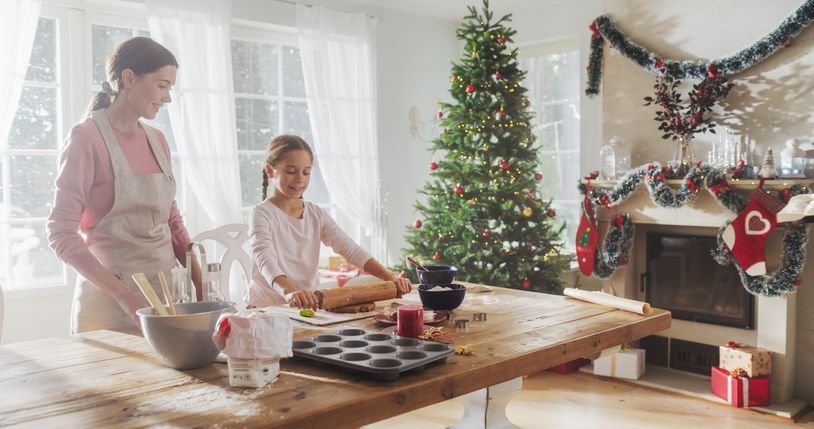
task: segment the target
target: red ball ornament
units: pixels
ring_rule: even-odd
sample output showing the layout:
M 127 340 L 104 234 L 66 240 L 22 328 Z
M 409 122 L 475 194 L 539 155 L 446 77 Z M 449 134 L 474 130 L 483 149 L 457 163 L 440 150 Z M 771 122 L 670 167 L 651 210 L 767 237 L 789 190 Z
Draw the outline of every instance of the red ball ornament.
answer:
M 535 180 L 539 182 L 540 181 L 543 179 L 543 174 L 539 171 L 535 173 Z
M 455 195 L 459 196 L 463 194 L 463 189 L 461 185 L 459 184 L 458 184 L 454 187 L 453 191 Z
M 529 106 L 530 104 L 530 100 L 527 98 L 526 97 L 523 101 L 524 106 Z
M 555 217 L 556 215 L 556 211 L 553 209 L 549 209 L 547 212 L 547 216 L 551 218 Z
M 482 234 L 484 236 L 482 237 L 489 238 L 491 236 L 490 232 L 487 228 L 487 230 L 484 230 Z
M 432 172 L 438 168 L 438 164 L 434 161 L 432 161 L 429 167 Z
M 406 276 L 405 272 L 401 271 L 402 272 L 399 272 L 398 278 L 407 278 L 407 274 Z
M 499 71 L 497 72 L 495 72 L 494 77 L 495 80 L 499 80 L 501 79 L 501 75 Z
M 506 38 L 502 36 L 498 39 L 498 41 L 501 45 L 506 43 Z
M 502 170 L 506 171 L 508 170 L 510 166 L 508 162 L 506 161 L 502 161 L 499 165 Z
M 444 117 L 443 116 L 443 111 L 439 110 L 437 113 L 437 117 L 440 118 Z
M 501 109 L 498 113 L 499 118 L 505 118 L 506 114 L 505 110 Z
M 471 93 L 475 92 L 475 87 L 474 85 L 470 83 L 471 84 L 467 84 L 465 88 L 466 93 Z
M 530 289 L 531 285 L 530 279 L 526 278 L 522 281 L 522 287 L 525 289 Z
M 441 256 L 440 252 L 437 251 L 433 254 L 432 259 L 436 261 L 440 261 L 441 260 Z
M 421 220 L 420 219 L 416 219 L 413 224 L 413 226 L 417 229 L 421 228 L 423 224 Z
M 527 249 L 529 252 L 533 251 L 533 246 L 531 244 L 527 244 Z

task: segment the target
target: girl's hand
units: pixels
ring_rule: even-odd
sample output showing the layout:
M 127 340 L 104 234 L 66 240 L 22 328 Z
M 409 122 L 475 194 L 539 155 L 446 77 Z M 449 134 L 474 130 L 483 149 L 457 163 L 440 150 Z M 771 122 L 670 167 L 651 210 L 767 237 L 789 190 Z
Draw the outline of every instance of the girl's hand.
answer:
M 412 286 L 408 278 L 398 278 L 398 277 L 393 280 L 396 284 L 397 290 L 399 297 L 412 291 Z
M 303 290 L 292 293 L 289 303 L 290 307 L 303 308 L 308 308 L 313 310 L 317 310 L 319 301 L 317 297 L 313 291 Z

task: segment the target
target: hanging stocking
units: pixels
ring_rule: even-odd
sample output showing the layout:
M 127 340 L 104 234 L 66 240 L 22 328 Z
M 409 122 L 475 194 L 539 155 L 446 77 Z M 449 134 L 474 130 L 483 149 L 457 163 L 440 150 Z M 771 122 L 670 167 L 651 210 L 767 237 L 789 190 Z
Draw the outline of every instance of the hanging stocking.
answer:
M 739 214 L 724 231 L 722 238 L 736 261 L 749 276 L 766 275 L 764 242 L 768 234 L 775 226 L 777 222 L 776 215 L 784 205 L 762 188 L 762 179 L 760 184 L 752 193 L 751 199 L 747 206 Z
M 576 251 L 579 268 L 583 275 L 590 276 L 593 272 L 595 260 L 595 254 L 598 242 L 598 233 L 594 216 L 594 210 L 589 196 L 591 191 L 587 190 L 582 205 L 582 212 L 576 238 Z

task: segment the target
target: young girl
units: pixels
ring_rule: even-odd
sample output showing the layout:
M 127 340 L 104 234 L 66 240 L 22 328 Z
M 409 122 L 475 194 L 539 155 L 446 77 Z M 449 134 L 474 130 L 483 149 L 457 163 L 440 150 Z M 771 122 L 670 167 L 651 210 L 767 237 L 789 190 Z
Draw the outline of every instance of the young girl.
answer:
M 163 133 L 141 122 L 140 118 L 154 119 L 162 105 L 171 102 L 170 89 L 174 84 L 178 65 L 174 56 L 163 46 L 148 38 L 138 37 L 124 42 L 115 49 L 106 62 L 107 81 L 102 83 L 102 90 L 90 101 L 88 118 L 72 128 L 61 153 L 54 203 L 47 224 L 49 242 L 58 257 L 80 273 L 74 295 L 71 331 L 75 333 L 103 329 L 131 331 L 140 325 L 135 310 L 150 306 L 130 276 L 137 271 L 147 273 L 152 284 L 157 287 L 156 272 L 169 271 L 177 259 L 185 263 L 184 253 L 189 237 L 175 202 L 176 185 L 171 169 L 169 148 Z M 200 284 L 200 270 L 193 270 L 196 281 Z
M 320 242 L 324 243 L 357 267 L 381 279 L 395 282 L 400 295 L 412 291 L 409 279 L 399 278 L 372 257 L 345 234 L 325 210 L 301 198 L 309 184 L 313 158 L 312 150 L 302 138 L 291 135 L 281 135 L 272 140 L 267 149 L 263 175 L 262 202 L 255 207 L 251 223 L 251 231 L 253 259 L 252 279 L 249 289 L 249 304 L 256 307 L 288 303 L 293 307 L 317 309 L 318 301 L 314 292 L 318 286 L 318 265 Z M 269 179 L 273 182 L 273 195 L 266 199 Z

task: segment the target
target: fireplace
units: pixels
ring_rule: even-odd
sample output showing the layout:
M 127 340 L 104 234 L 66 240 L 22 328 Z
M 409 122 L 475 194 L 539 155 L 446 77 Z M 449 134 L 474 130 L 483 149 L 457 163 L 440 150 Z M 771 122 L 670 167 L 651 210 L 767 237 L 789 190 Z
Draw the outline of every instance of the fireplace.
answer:
M 742 287 L 738 273 L 734 266 L 721 266 L 712 259 L 711 252 L 716 247 L 716 238 L 712 236 L 649 232 L 646 239 L 646 271 L 640 274 L 640 292 L 644 292 L 647 301 L 656 307 L 671 310 L 673 318 L 696 322 L 750 329 L 754 326 L 754 297 Z
M 656 206 L 644 186 L 639 186 L 627 200 L 612 209 L 598 211 L 600 236 L 604 238 L 612 213 L 627 213 L 636 226 L 629 262 L 603 283 L 603 288 L 620 296 L 650 302 L 654 307 L 671 309 L 673 316 L 672 326 L 650 340 L 660 350 L 647 353 L 648 364 L 665 365 L 672 369 L 702 373 L 715 358 L 715 349 L 731 341 L 757 346 L 773 352 L 771 384 L 773 402 L 781 403 L 791 400 L 795 391 L 797 294 L 789 294 L 781 298 L 755 297 L 747 296 L 740 284 L 735 268 L 718 266 L 708 251 L 715 245 L 715 236 L 723 223 L 736 215 L 720 205 L 708 191 L 699 192 L 695 202 L 677 209 Z M 777 268 L 782 250 L 782 228 L 778 227 L 767 238 L 765 248 L 769 273 Z M 746 197 L 758 182 L 741 180 L 730 184 L 735 190 Z M 779 181 L 766 183 L 764 187 L 775 192 L 793 183 Z M 801 288 L 814 287 L 814 278 L 803 277 Z M 808 251 L 807 263 L 814 267 L 814 252 Z M 598 187 L 613 187 L 612 183 L 593 183 Z M 674 188 L 680 186 L 680 180 L 669 182 Z

